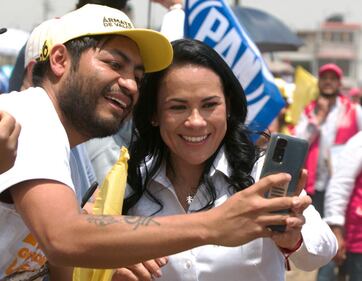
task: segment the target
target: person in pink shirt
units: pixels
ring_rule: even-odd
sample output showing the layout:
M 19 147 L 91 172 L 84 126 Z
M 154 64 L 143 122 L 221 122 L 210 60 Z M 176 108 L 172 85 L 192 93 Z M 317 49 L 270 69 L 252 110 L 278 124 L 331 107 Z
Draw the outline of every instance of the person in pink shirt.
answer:
M 361 280 L 362 272 L 362 175 L 362 130 L 348 141 L 346 145 L 337 157 L 338 160 L 334 172 L 327 189 L 325 201 L 325 220 L 331 227 L 338 240 L 339 248 L 334 260 L 339 266 L 345 262 L 346 268 L 346 273 L 349 277 L 348 281 L 354 281 Z

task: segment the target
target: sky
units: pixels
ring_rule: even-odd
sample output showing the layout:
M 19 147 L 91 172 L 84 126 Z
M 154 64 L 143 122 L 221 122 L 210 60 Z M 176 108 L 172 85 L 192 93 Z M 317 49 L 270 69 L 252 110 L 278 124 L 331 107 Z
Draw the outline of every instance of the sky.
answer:
M 281 20 L 293 30 L 310 29 L 315 29 L 327 17 L 335 13 L 340 13 L 344 16 L 346 21 L 356 23 L 362 24 L 362 0 L 305 0 L 301 1 L 291 0 L 239 0 L 242 6 L 247 6 L 257 8 L 269 12 Z M 17 28 L 29 31 L 43 20 L 51 17 L 61 15 L 73 9 L 77 0 L 63 0 L 59 1 L 45 0 L 0 0 L 0 27 L 8 27 Z M 129 0 L 136 12 L 134 22 L 137 27 L 147 27 L 147 14 L 148 0 Z M 151 27 L 157 28 L 160 24 L 165 9 L 161 8 L 158 4 L 152 4 L 152 10 Z M 44 8 L 47 2 L 49 6 L 49 12 Z M 229 3 L 234 3 L 234 0 L 228 0 Z

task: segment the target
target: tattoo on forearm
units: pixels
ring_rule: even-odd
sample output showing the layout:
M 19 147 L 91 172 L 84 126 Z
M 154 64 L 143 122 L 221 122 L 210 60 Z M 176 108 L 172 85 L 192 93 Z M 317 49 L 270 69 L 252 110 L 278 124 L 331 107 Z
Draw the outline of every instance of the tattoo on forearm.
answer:
M 152 224 L 155 225 L 159 226 L 161 224 L 154 219 L 155 218 L 149 217 L 125 216 L 121 217 L 122 218 L 117 218 L 113 216 L 102 216 L 90 215 L 92 216 L 87 216 L 87 220 L 88 222 L 96 225 L 102 227 L 122 222 L 122 221 L 128 224 L 133 225 L 133 230 L 137 230 L 140 226 L 148 226 Z
M 136 230 L 138 227 L 143 226 L 147 226 L 151 224 L 160 226 L 160 223 L 153 219 L 154 218 L 148 217 L 126 217 L 128 216 L 124 217 L 125 222 L 130 224 L 134 225 L 133 229 Z
M 116 217 L 110 216 L 98 216 L 92 215 L 94 216 L 89 216 L 87 217 L 87 221 L 94 224 L 98 226 L 105 226 L 118 223 L 120 222 L 120 220 L 115 218 Z

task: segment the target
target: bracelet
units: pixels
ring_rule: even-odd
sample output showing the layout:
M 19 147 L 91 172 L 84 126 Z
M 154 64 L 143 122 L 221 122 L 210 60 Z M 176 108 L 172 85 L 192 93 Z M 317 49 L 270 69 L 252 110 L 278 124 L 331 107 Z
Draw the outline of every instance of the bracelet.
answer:
M 183 9 L 182 4 L 178 3 L 176 4 L 174 4 L 169 7 L 169 10 L 182 9 L 182 7 Z
M 303 238 L 301 237 L 298 241 L 295 247 L 291 249 L 290 249 L 279 247 L 281 251 L 285 254 L 288 254 L 289 255 L 293 253 L 299 249 L 303 242 Z

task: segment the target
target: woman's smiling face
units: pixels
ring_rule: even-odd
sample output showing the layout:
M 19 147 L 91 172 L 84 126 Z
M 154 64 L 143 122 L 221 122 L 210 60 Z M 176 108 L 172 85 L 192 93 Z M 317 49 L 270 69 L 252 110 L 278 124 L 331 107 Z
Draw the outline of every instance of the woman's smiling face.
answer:
M 171 154 L 171 162 L 179 161 L 193 165 L 199 165 L 204 163 L 217 149 L 225 136 L 227 128 L 227 109 L 222 82 L 218 75 L 210 69 L 202 66 L 190 64 L 177 65 L 170 68 L 165 75 L 162 80 L 159 88 L 157 100 L 157 112 L 153 119 L 160 127 L 160 133 L 163 140 L 169 149 Z

